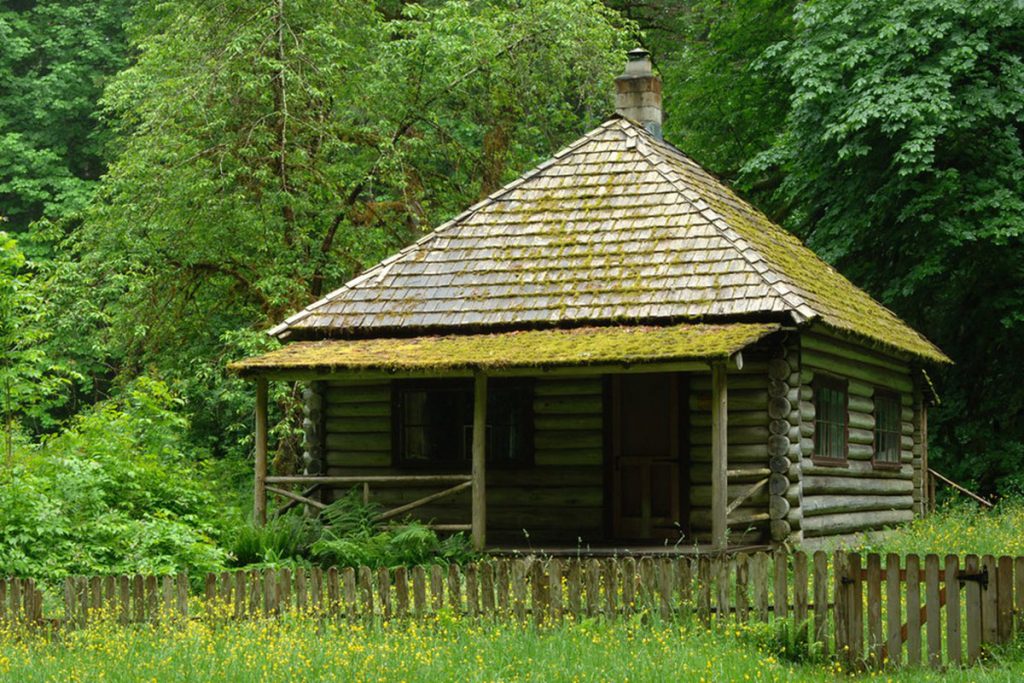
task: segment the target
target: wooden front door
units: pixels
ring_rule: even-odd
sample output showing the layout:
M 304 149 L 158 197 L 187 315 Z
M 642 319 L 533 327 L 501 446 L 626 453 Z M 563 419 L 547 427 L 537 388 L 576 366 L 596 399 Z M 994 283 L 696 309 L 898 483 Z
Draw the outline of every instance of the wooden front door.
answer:
M 613 375 L 610 384 L 610 494 L 612 535 L 618 540 L 679 540 L 684 518 L 681 491 L 681 471 L 685 461 L 683 457 L 681 429 L 682 396 L 680 376 L 675 373 Z

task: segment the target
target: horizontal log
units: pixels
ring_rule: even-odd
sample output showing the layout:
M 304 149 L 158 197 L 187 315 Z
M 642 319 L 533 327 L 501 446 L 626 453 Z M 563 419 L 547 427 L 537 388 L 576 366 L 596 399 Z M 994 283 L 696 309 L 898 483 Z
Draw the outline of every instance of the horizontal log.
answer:
M 769 468 L 773 473 L 788 474 L 792 463 L 790 459 L 784 456 L 772 456 L 769 461 Z
M 769 433 L 772 435 L 776 435 L 785 436 L 790 434 L 793 427 L 786 419 L 772 419 L 769 424 Z
M 604 497 L 603 485 L 597 484 L 585 487 L 536 488 L 487 485 L 487 502 L 489 510 L 499 507 L 541 506 L 553 509 L 578 506 L 597 507 L 602 505 Z M 425 485 L 417 484 L 408 486 L 370 487 L 371 499 L 386 506 L 397 506 L 417 500 L 438 491 L 439 485 Z M 465 490 L 435 504 L 468 510 L 470 502 L 470 491 Z
M 901 434 L 904 435 L 914 436 L 914 428 L 912 423 L 904 421 L 905 422 L 901 422 Z M 917 441 L 915 438 L 915 442 Z
M 328 403 L 323 410 L 324 415 L 328 418 L 378 417 L 389 417 L 391 413 L 391 402 L 344 403 Z
M 555 430 L 587 430 L 600 433 L 603 427 L 603 420 L 601 415 L 581 415 L 577 414 L 569 415 L 560 415 L 542 414 L 534 416 L 534 428 L 536 432 Z
M 910 450 L 914 447 L 914 443 L 913 438 L 909 436 L 903 435 L 900 441 L 901 449 Z
M 800 374 L 800 383 L 803 385 L 808 385 L 812 383 L 814 378 L 814 371 L 809 368 L 801 367 Z
M 536 450 L 571 449 L 591 449 L 600 450 L 603 446 L 603 434 L 598 431 L 537 431 L 534 438 Z
M 768 421 L 766 406 L 759 409 L 751 411 L 742 411 L 731 409 L 728 412 L 727 421 L 729 427 L 741 427 L 767 425 Z M 691 413 L 688 420 L 691 428 L 695 428 L 710 429 L 711 423 L 711 417 L 710 412 L 698 412 Z
M 792 403 L 788 398 L 770 398 L 768 404 L 768 415 L 770 419 L 784 419 L 790 417 L 792 410 Z
M 874 456 L 874 445 L 849 443 L 847 455 L 850 460 L 871 460 Z
M 768 404 L 769 398 L 766 390 L 739 390 L 728 392 L 728 405 L 730 410 L 750 410 L 765 409 Z M 711 411 L 711 394 L 706 392 L 692 392 L 688 402 L 690 410 Z
M 769 476 L 771 472 L 767 467 L 755 467 L 743 468 L 733 467 L 727 471 L 727 479 L 730 484 L 751 483 Z M 691 484 L 693 485 L 710 483 L 711 479 L 710 466 L 706 465 L 691 466 L 689 475 Z
M 770 398 L 785 397 L 789 394 L 790 388 L 788 384 L 784 381 L 778 380 L 770 380 L 768 384 L 768 394 Z
M 789 361 L 783 358 L 775 358 L 768 361 L 768 374 L 770 378 L 779 380 L 787 378 L 793 369 Z
M 849 426 L 853 428 L 869 430 L 873 430 L 875 426 L 875 417 L 871 414 L 856 411 L 851 408 L 848 413 L 848 418 Z
M 792 531 L 791 525 L 785 520 L 777 519 L 779 520 L 772 520 L 770 526 L 770 533 L 773 540 L 780 542 L 785 540 L 789 536 Z
M 852 413 L 856 412 L 868 414 L 870 415 L 874 413 L 874 403 L 873 399 L 861 396 L 851 395 L 848 398 L 848 410 Z
M 472 481 L 468 481 L 459 483 L 449 488 L 437 492 L 431 493 L 422 497 L 381 513 L 374 519 L 377 521 L 383 521 L 400 516 L 415 509 L 442 498 L 452 496 L 473 486 Z
M 790 482 L 788 476 L 777 473 L 772 473 L 769 477 L 769 493 L 774 496 L 783 496 L 790 486 Z
M 834 477 L 853 478 L 909 479 L 912 475 L 912 467 L 904 466 L 900 470 L 875 468 L 871 462 L 857 461 L 850 461 L 844 466 L 837 467 L 819 464 L 810 459 L 804 459 L 800 461 L 801 472 L 805 475 L 818 475 Z
M 328 467 L 389 467 L 392 463 L 392 458 L 389 451 L 343 451 L 331 450 L 326 452 L 324 458 Z
M 803 361 L 806 365 L 844 377 L 868 384 L 874 384 L 904 392 L 912 391 L 913 385 L 908 372 L 899 372 L 817 351 L 812 351 L 808 349 L 803 352 Z
M 825 515 L 803 518 L 802 529 L 805 537 L 817 537 L 877 529 L 910 521 L 913 519 L 913 510 L 887 510 Z
M 904 422 L 908 422 L 915 423 L 915 417 L 913 409 L 905 406 L 901 408 L 901 420 Z
M 784 496 L 770 496 L 768 505 L 769 515 L 771 520 L 785 519 L 790 511 L 790 504 Z
M 800 454 L 804 457 L 809 457 L 814 451 L 814 442 L 812 438 L 801 438 L 799 444 Z
M 534 461 L 536 466 L 582 465 L 602 465 L 604 458 L 602 449 L 586 448 L 580 449 L 561 449 L 537 450 L 534 455 Z
M 431 483 L 443 484 L 448 483 L 453 484 L 471 480 L 471 476 L 467 474 L 444 474 L 442 475 L 367 475 L 345 476 L 267 476 L 265 481 L 269 484 L 320 484 L 325 486 L 338 485 L 351 485 L 360 484 L 364 482 L 381 485 L 401 485 Z
M 801 421 L 799 428 L 799 433 L 800 437 L 804 438 L 808 438 L 813 437 L 814 431 L 814 422 L 809 422 Z
M 763 444 L 769 439 L 769 432 L 764 414 L 762 414 L 761 425 L 755 426 L 733 426 L 730 420 L 727 431 L 727 442 L 730 448 L 734 445 L 743 444 Z M 696 445 L 710 445 L 712 435 L 710 427 L 705 428 L 690 428 L 690 443 Z
M 348 434 L 328 433 L 325 437 L 325 443 L 327 450 L 352 451 L 389 451 L 391 447 L 391 440 L 392 436 L 390 432 L 382 433 L 356 434 Z
M 599 397 L 538 397 L 533 401 L 535 415 L 548 414 L 586 414 L 601 415 L 603 411 L 603 399 Z
M 911 495 L 831 495 L 805 496 L 802 502 L 803 515 L 807 517 L 845 512 L 855 512 L 881 510 L 903 510 L 911 508 L 913 501 Z
M 537 380 L 534 385 L 534 392 L 536 397 L 561 396 L 588 396 L 601 395 L 603 391 L 603 381 L 598 377 L 592 378 L 570 378 L 554 380 Z
M 710 507 L 712 499 L 712 486 L 705 484 L 691 485 L 690 492 L 690 505 L 696 507 Z M 741 507 L 758 507 L 766 510 L 769 496 L 767 488 L 763 487 L 742 502 Z M 756 482 L 734 483 L 730 481 L 727 498 L 729 503 L 736 500 L 739 496 L 748 491 Z
M 816 415 L 816 410 L 813 402 L 807 401 L 801 401 L 799 404 L 799 409 L 801 420 L 812 423 L 814 422 Z
M 873 399 L 875 388 L 874 384 L 858 381 L 855 379 L 849 379 L 847 388 L 849 396 L 855 396 L 868 399 Z
M 837 339 L 816 333 L 804 333 L 801 337 L 801 345 L 803 349 L 822 352 L 900 373 L 908 371 L 908 364 L 896 358 L 886 356 L 855 343 Z
M 790 442 L 787 436 L 771 436 L 768 440 L 768 453 L 770 457 L 779 456 L 786 456 L 789 454 Z
M 749 373 L 745 374 L 735 374 L 730 372 L 727 377 L 727 386 L 730 393 L 737 390 L 746 389 L 753 389 L 757 390 L 764 389 L 767 385 L 769 380 L 766 375 Z M 689 383 L 690 389 L 703 392 L 709 392 L 711 389 L 711 379 L 709 375 L 701 375 L 692 377 Z
M 914 484 L 908 479 L 860 478 L 853 477 L 818 475 L 803 475 L 802 480 L 803 495 L 805 500 L 812 496 L 819 495 L 841 494 L 910 495 Z
M 364 385 L 348 387 L 339 387 L 331 386 L 323 393 L 329 405 L 333 404 L 354 403 L 358 404 L 369 403 L 391 403 L 391 388 L 386 384 L 380 384 L 371 386 Z
M 501 468 L 493 465 L 487 468 L 486 477 L 488 489 L 494 486 L 509 486 L 529 488 L 551 488 L 585 486 L 603 487 L 604 466 L 555 466 L 524 468 Z M 335 477 L 406 476 L 410 474 L 409 469 L 360 467 L 330 467 L 326 475 Z M 453 474 L 457 477 L 468 477 L 468 465 L 466 472 Z M 452 476 L 447 473 L 439 476 Z
M 745 526 L 760 523 L 765 523 L 769 521 L 769 514 L 767 510 L 760 507 L 756 508 L 740 507 L 733 511 L 727 518 L 727 527 Z M 711 529 L 711 512 L 709 508 L 691 508 L 690 521 L 691 526 L 698 529 Z
M 727 450 L 727 460 L 730 464 L 744 462 L 757 462 L 767 464 L 768 460 L 768 448 L 766 444 L 738 445 L 734 446 L 730 444 Z M 695 462 L 711 462 L 711 448 L 706 446 L 696 446 L 691 449 L 691 460 Z
M 874 443 L 874 432 L 868 429 L 860 429 L 850 426 L 847 431 L 849 443 L 854 444 L 870 445 Z
M 372 417 L 366 416 L 338 418 L 329 417 L 323 422 L 327 434 L 352 434 L 373 433 L 391 435 L 391 421 L 389 416 Z

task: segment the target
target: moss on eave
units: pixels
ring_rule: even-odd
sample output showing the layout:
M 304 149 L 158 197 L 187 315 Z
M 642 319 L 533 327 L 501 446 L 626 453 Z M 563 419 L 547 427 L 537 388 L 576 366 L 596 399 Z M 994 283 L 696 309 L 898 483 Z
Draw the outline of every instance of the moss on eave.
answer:
M 373 370 L 390 371 L 524 368 L 561 366 L 566 367 L 621 363 L 648 363 L 725 358 L 780 328 L 774 323 L 738 323 L 734 324 L 685 324 L 669 326 L 627 326 L 534 330 L 481 334 L 297 342 L 266 354 L 231 364 L 228 368 L 242 374 L 258 374 L 262 371 L 287 370 Z

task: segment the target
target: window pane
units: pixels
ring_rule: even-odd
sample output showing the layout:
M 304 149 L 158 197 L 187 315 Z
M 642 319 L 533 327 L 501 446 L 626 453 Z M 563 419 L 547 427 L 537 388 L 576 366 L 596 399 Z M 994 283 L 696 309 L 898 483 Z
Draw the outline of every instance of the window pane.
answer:
M 830 384 L 818 384 L 815 390 L 815 408 L 816 412 L 815 427 L 815 455 L 822 458 L 846 460 L 846 395 L 845 388 L 838 388 Z
M 874 400 L 876 424 L 875 433 L 875 458 L 876 462 L 899 464 L 900 460 L 901 440 L 902 433 L 901 424 L 901 402 L 899 396 L 883 393 L 877 393 Z
M 397 458 L 407 463 L 435 463 L 464 469 L 469 467 L 472 453 L 473 407 L 473 388 L 470 382 L 439 381 L 435 383 L 418 383 L 414 386 L 395 385 L 401 409 L 395 414 L 400 423 L 397 427 L 400 440 Z M 532 388 L 529 384 L 492 381 L 488 393 L 486 440 L 488 462 L 505 463 L 529 462 L 532 454 Z

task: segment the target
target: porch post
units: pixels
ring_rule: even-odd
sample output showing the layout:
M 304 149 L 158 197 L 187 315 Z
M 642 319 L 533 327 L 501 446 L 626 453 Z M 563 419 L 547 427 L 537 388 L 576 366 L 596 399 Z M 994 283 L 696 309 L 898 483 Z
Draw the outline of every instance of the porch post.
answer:
M 712 366 L 712 400 L 711 404 L 712 414 L 712 469 L 711 473 L 712 493 L 711 517 L 712 521 L 712 540 L 713 548 L 719 550 L 725 549 L 727 541 L 727 515 L 726 508 L 728 503 L 727 478 L 727 410 L 728 404 L 727 373 L 725 363 L 717 363 Z
M 268 384 L 266 378 L 257 378 L 256 383 L 255 449 L 254 504 L 254 523 L 258 526 L 266 525 L 267 515 L 266 480 L 267 473 L 268 391 Z
M 486 501 L 485 496 L 486 450 L 487 400 L 487 376 L 479 371 L 475 374 L 474 389 L 474 407 L 472 441 L 472 542 L 475 550 L 483 550 L 486 540 Z

